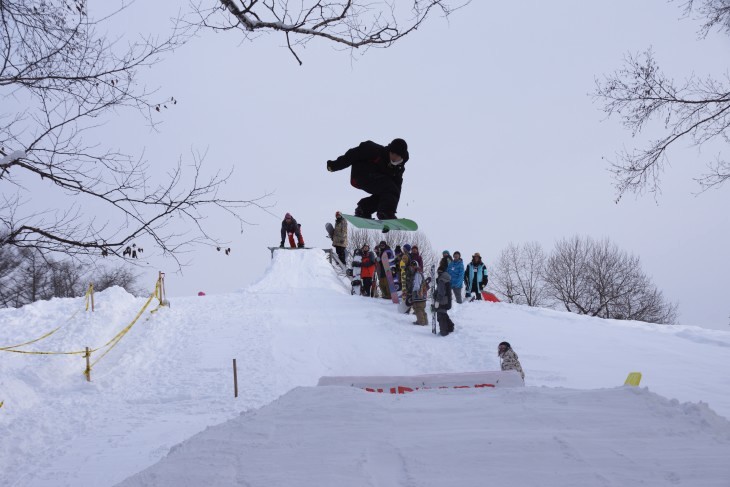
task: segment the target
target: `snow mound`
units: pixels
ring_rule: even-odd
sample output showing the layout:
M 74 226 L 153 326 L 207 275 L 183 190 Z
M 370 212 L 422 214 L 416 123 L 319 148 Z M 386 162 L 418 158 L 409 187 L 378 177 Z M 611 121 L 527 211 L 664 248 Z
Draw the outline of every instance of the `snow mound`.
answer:
M 213 427 L 176 446 L 158 463 L 121 483 L 117 487 L 269 485 L 328 486 L 415 485 L 421 486 L 546 485 L 564 486 L 609 485 L 685 485 L 724 486 L 730 477 L 730 423 L 706 408 L 670 401 L 644 389 L 622 388 L 585 391 L 556 388 L 444 390 L 419 391 L 403 395 L 378 394 L 347 387 L 296 388 L 268 406 Z
M 282 293 L 297 289 L 327 289 L 349 294 L 349 289 L 337 275 L 333 267 L 327 260 L 325 253 L 319 249 L 281 249 L 275 250 L 272 260 L 263 277 L 251 285 L 247 290 L 254 293 Z
M 0 354 L 0 484 L 18 487 L 111 486 L 167 457 L 169 462 L 185 450 L 188 439 L 213 425 L 225 424 L 255 460 L 271 465 L 279 455 L 290 473 L 320 466 L 310 477 L 333 485 L 335 476 L 351 475 L 339 485 L 394 484 L 430 485 L 419 469 L 430 471 L 441 466 L 435 452 L 443 443 L 459 454 L 440 449 L 456 467 L 434 474 L 434 484 L 459 485 L 444 478 L 468 476 L 467 464 L 481 474 L 490 460 L 494 471 L 524 474 L 525 457 L 548 458 L 565 468 L 560 485 L 719 485 L 720 473 L 729 479 L 724 461 L 710 466 L 718 451 L 727 456 L 727 421 L 713 412 L 730 418 L 727 369 L 730 332 L 607 320 L 501 303 L 474 302 L 456 306 L 450 311 L 457 331 L 445 338 L 433 335 L 430 327 L 413 326 L 413 315 L 400 314 L 390 300 L 351 296 L 320 250 L 277 251 L 265 276 L 240 293 L 171 299 L 171 306 L 145 313 L 119 344 L 93 368 L 91 382 L 85 381 L 83 356 Z M 25 349 L 66 351 L 102 345 L 132 321 L 146 301 L 116 288 L 96 294 L 96 312 L 84 312 L 84 298 L 50 300 L 15 309 L 0 309 L 0 347 L 30 340 L 64 324 L 57 333 Z M 315 385 L 322 376 L 404 376 L 500 370 L 495 346 L 503 339 L 514 344 L 526 373 L 525 388 L 516 394 L 469 390 L 378 397 L 348 388 L 296 389 Z M 220 467 L 211 477 L 225 480 L 245 462 L 229 442 L 211 463 Z M 642 384 L 667 400 L 641 389 L 613 391 L 632 370 L 643 372 Z M 685 462 L 704 456 L 694 480 L 688 478 Z M 303 476 L 279 482 L 269 478 L 251 485 L 298 485 Z M 232 359 L 237 359 L 239 397 L 233 398 Z M 314 427 L 301 437 L 286 436 L 287 430 L 302 431 L 311 417 Z M 459 446 L 462 440 L 493 455 L 496 460 Z M 586 481 L 584 462 L 598 472 L 595 481 Z M 688 440 L 684 451 L 676 451 L 673 435 Z M 370 428 L 380 435 L 355 438 L 357 431 Z M 298 459 L 311 459 L 310 446 L 321 455 L 309 466 Z M 336 464 L 339 459 L 361 470 L 346 472 Z M 625 475 L 642 482 L 607 482 Z M 520 417 L 537 432 L 519 426 L 512 416 Z M 601 405 L 598 397 L 616 406 L 615 414 Z M 493 444 L 479 443 L 495 429 Z M 663 461 L 642 450 L 667 453 Z M 573 468 L 581 482 L 565 480 Z M 618 447 L 619 432 L 625 433 L 626 447 Z M 655 460 L 656 476 L 643 467 Z M 596 466 L 600 456 L 607 458 L 605 468 Z M 583 428 L 594 433 L 591 446 Z M 521 485 L 552 485 L 538 480 Z M 604 435 L 612 448 L 601 449 Z M 340 441 L 347 449 L 331 452 Z M 553 457 L 557 451 L 566 456 L 558 462 Z M 641 449 L 633 443 L 635 437 L 643 440 Z M 262 451 L 252 451 L 258 439 Z M 203 448 L 194 457 L 210 454 Z M 535 463 L 537 472 L 547 463 Z

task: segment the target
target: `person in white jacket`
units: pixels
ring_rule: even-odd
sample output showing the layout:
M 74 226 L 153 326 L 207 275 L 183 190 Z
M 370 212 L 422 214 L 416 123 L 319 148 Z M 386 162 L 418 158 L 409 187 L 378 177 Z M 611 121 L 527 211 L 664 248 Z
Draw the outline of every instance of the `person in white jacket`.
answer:
M 501 342 L 498 347 L 498 355 L 501 360 L 501 370 L 516 370 L 520 373 L 523 380 L 524 380 L 525 375 L 517 355 L 508 342 Z

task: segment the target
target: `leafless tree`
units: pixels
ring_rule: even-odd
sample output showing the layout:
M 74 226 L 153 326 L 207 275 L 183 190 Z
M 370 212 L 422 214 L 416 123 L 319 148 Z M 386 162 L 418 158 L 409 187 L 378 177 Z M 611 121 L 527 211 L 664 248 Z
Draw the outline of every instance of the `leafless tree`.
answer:
M 138 276 L 128 264 L 112 268 L 105 266 L 100 267 L 73 259 L 58 261 L 36 249 L 26 248 L 2 247 L 0 251 L 0 307 L 17 307 L 37 301 L 58 297 L 76 297 L 84 295 L 90 283 L 94 283 L 94 289 L 98 292 L 112 286 L 119 286 L 133 294 L 145 294 L 137 285 Z
M 283 36 L 290 51 L 297 61 L 303 64 L 295 48 L 301 48 L 313 39 L 320 39 L 350 49 L 366 49 L 372 47 L 387 48 L 400 39 L 419 28 L 428 17 L 436 12 L 446 16 L 467 3 L 471 0 L 452 1 L 440 0 L 411 0 L 396 7 L 396 2 L 371 0 L 366 1 L 344 0 L 304 0 L 300 2 L 289 2 L 285 0 L 273 0 L 262 2 L 255 0 L 198 0 L 194 5 L 196 15 L 192 22 L 197 25 L 216 30 L 239 30 L 245 39 L 251 39 L 264 32 L 276 32 Z
M 99 21 L 88 17 L 86 0 L 1 0 L 0 5 L 0 98 L 4 107 L 0 119 L 0 230 L 3 234 L 0 245 L 62 253 L 73 256 L 121 256 L 124 248 L 141 239 L 150 240 L 160 252 L 177 258 L 189 243 L 214 240 L 204 226 L 204 212 L 212 208 L 227 212 L 240 224 L 244 223 L 241 213 L 242 208 L 259 205 L 260 200 L 227 200 L 218 193 L 229 174 L 221 173 L 205 176 L 202 167 L 203 156 L 195 155 L 189 169 L 180 161 L 162 182 L 157 183 L 149 177 L 147 164 L 142 160 L 102 146 L 95 140 L 100 126 L 123 109 L 129 109 L 154 126 L 158 113 L 175 104 L 174 97 L 159 97 L 137 82 L 139 69 L 156 65 L 162 56 L 187 40 L 190 32 L 174 24 L 166 38 L 148 37 L 128 44 L 124 39 L 111 39 L 99 32 L 113 15 Z M 64 202 L 44 209 L 29 205 L 34 188 L 46 200 L 54 198 Z M 170 228 L 173 220 L 181 221 L 190 230 L 183 233 Z
M 642 149 L 623 150 L 611 165 L 618 194 L 617 201 L 627 192 L 641 193 L 646 190 L 656 194 L 660 189 L 660 177 L 669 159 L 669 149 L 686 141 L 697 147 L 715 139 L 725 144 L 730 142 L 730 79 L 727 74 L 721 79 L 689 75 L 684 81 L 678 82 L 663 73 L 656 61 L 652 50 L 648 49 L 640 55 L 626 55 L 623 67 L 597 81 L 593 97 L 602 103 L 604 112 L 611 116 L 618 116 L 634 137 L 655 119 L 663 124 L 664 134 Z M 730 0 L 689 0 L 683 3 L 686 15 L 697 12 L 705 21 L 700 33 L 703 38 L 714 28 L 730 34 Z M 730 178 L 730 161 L 721 153 L 708 163 L 708 172 L 696 179 L 704 190 L 721 185 Z
M 544 276 L 547 292 L 556 302 L 561 304 L 566 310 L 580 314 L 626 320 L 638 320 L 655 323 L 674 324 L 677 317 L 677 306 L 666 301 L 661 293 L 641 269 L 639 258 L 622 251 L 608 239 L 597 241 L 587 238 L 575 237 L 557 242 L 554 251 L 547 260 Z
M 523 245 L 511 243 L 501 252 L 496 265 L 492 273 L 497 292 L 503 296 L 507 302 L 532 306 L 544 306 L 548 304 L 543 278 L 544 270 L 547 258 L 540 244 L 536 242 L 530 242 Z

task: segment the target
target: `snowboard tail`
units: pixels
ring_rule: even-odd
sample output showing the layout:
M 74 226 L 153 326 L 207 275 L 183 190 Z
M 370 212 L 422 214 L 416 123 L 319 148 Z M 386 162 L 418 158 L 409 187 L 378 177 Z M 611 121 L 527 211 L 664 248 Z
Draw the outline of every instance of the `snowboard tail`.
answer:
M 374 220 L 350 215 L 342 214 L 343 217 L 354 226 L 358 228 L 372 230 L 380 230 L 385 233 L 391 230 L 404 231 L 415 231 L 419 228 L 417 224 L 414 220 L 404 219 Z

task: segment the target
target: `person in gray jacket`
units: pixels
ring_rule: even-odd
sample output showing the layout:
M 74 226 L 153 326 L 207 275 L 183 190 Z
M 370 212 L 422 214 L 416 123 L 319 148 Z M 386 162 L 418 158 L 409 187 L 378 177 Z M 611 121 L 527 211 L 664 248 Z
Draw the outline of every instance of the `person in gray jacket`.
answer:
M 433 305 L 437 315 L 437 319 L 441 336 L 445 336 L 454 331 L 454 324 L 447 312 L 451 307 L 452 299 L 451 286 L 450 284 L 451 278 L 447 270 L 448 263 L 446 259 L 441 259 L 438 269 L 437 276 L 437 282 Z
M 334 227 L 334 231 L 332 237 L 332 243 L 336 251 L 337 256 L 343 265 L 347 266 L 346 257 L 346 249 L 348 242 L 348 223 L 342 216 L 341 211 L 336 211 L 336 219 Z

